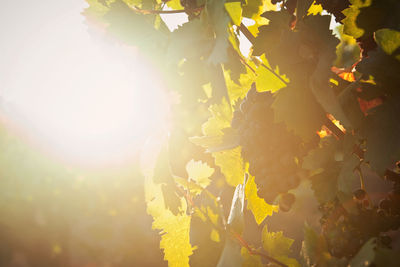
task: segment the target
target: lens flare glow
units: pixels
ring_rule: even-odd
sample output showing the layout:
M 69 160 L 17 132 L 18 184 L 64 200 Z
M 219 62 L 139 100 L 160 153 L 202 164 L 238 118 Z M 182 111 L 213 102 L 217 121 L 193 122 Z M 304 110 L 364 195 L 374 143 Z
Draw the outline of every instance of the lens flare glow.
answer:
M 33 34 L 26 44 L 19 50 L 18 57 L 14 59 L 6 85 L 2 92 L 2 112 L 33 140 L 48 151 L 65 160 L 80 164 L 104 164 L 122 162 L 137 154 L 141 145 L 150 134 L 165 129 L 167 123 L 168 103 L 163 84 L 153 67 L 133 49 L 111 42 L 105 42 L 100 35 L 96 40 L 88 35 L 86 28 L 81 22 L 79 32 L 70 26 L 72 18 L 64 17 L 49 24 Z

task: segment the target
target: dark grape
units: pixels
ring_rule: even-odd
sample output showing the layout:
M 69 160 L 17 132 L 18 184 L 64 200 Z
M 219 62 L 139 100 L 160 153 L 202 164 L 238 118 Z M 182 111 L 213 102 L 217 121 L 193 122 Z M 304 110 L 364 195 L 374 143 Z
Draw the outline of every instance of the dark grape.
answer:
M 296 162 L 296 158 L 304 156 L 308 151 L 310 147 L 314 147 L 317 140 L 311 140 L 310 144 L 306 144 L 302 143 L 300 138 L 289 132 L 284 124 L 274 122 L 274 114 L 271 106 L 273 99 L 271 92 L 258 92 L 254 83 L 240 105 L 240 109 L 235 111 L 231 124 L 233 128 L 237 129 L 240 136 L 240 144 L 242 148 L 242 155 L 245 160 L 249 162 L 249 170 L 250 174 L 255 176 L 255 180 L 258 188 L 258 195 L 270 203 L 280 194 L 285 193 L 289 190 L 295 188 L 299 185 L 300 181 L 297 173 L 300 168 Z
M 363 200 L 366 196 L 366 194 L 365 190 L 361 189 L 358 189 L 354 191 L 353 194 L 355 198 L 359 200 Z
M 392 238 L 391 237 L 386 235 L 382 235 L 379 239 L 382 243 L 383 244 L 386 246 L 390 246 L 391 242 L 392 242 Z
M 382 199 L 379 204 L 379 208 L 387 211 L 388 210 L 390 209 L 391 205 L 391 201 L 387 199 Z

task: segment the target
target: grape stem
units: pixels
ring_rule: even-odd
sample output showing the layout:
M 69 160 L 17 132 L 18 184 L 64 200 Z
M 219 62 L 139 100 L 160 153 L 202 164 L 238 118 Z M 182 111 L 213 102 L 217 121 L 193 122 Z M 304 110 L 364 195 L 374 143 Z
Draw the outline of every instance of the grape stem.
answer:
M 365 186 L 364 179 L 360 166 L 357 166 L 355 169 L 359 175 L 360 183 L 361 190 L 362 188 L 365 192 Z
M 266 259 L 267 260 L 276 264 L 283 267 L 287 267 L 289 266 L 279 261 L 274 258 L 267 255 L 251 247 L 242 237 L 242 236 L 237 233 L 233 231 L 231 231 L 231 232 L 234 237 L 239 243 L 241 246 L 246 248 L 250 254 L 254 255 L 258 255 Z

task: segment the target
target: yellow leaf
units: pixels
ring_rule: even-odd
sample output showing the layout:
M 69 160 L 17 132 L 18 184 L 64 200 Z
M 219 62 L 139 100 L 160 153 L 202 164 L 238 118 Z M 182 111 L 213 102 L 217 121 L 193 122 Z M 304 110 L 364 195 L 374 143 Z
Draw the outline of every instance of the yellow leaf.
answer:
M 164 253 L 164 259 L 168 262 L 168 266 L 181 267 L 189 266 L 189 256 L 193 254 L 193 248 L 190 243 L 190 237 L 189 237 L 191 217 L 184 212 L 187 208 L 185 198 L 180 198 L 180 204 L 179 208 L 180 212 L 176 215 L 173 214 L 170 209 L 166 209 L 161 184 L 154 183 L 153 178 L 154 172 L 145 172 L 145 198 L 147 205 L 147 213 L 153 217 L 153 221 L 152 228 L 155 229 L 160 230 L 161 239 L 160 246 Z M 156 164 L 154 159 L 152 165 Z M 160 151 L 161 149 L 156 150 Z
M 288 255 L 290 252 L 290 248 L 294 241 L 293 239 L 288 238 L 284 236 L 282 231 L 276 232 L 269 232 L 267 226 L 268 225 L 265 225 L 262 232 L 262 238 L 263 248 L 273 257 L 281 256 L 284 255 Z
M 230 106 L 224 97 L 221 104 L 215 104 L 210 106 L 209 109 L 212 115 L 213 116 L 208 119 L 208 121 L 203 124 L 202 127 L 203 134 L 207 136 L 216 136 L 223 135 L 222 129 L 229 127 L 230 127 L 230 123 L 232 118 L 232 111 Z
M 239 83 L 241 84 L 237 84 L 231 79 L 230 75 L 230 71 L 224 71 L 224 75 L 226 84 L 228 91 L 229 97 L 231 101 L 231 104 L 234 105 L 240 98 L 244 98 L 251 87 L 251 84 L 255 81 L 257 77 L 255 73 L 247 67 L 246 66 L 247 72 L 248 73 L 242 73 L 239 78 Z M 256 68 L 254 63 L 250 62 L 247 63 L 254 69 L 255 68 Z
M 300 267 L 300 265 L 295 258 L 289 258 L 288 256 L 291 251 L 291 247 L 294 241 L 293 239 L 288 238 L 284 236 L 282 231 L 276 232 L 268 232 L 267 225 L 265 225 L 262 232 L 262 241 L 264 250 L 272 257 L 276 258 L 276 259 L 290 267 Z
M 241 156 L 241 149 L 242 148 L 238 147 L 232 150 L 216 152 L 212 153 L 215 160 L 215 164 L 220 167 L 221 171 L 224 175 L 228 184 L 235 187 L 239 184 L 243 182 L 244 172 L 243 164 L 243 160 Z
M 183 9 L 183 5 L 182 7 L 180 0 L 169 0 L 171 1 L 166 1 L 167 6 L 171 8 L 172 9 L 179 10 Z
M 240 0 L 239 2 L 228 2 L 224 4 L 226 10 L 235 25 L 240 25 L 242 18 L 242 8 Z
M 187 163 L 186 168 L 188 175 L 189 179 L 195 181 L 196 183 L 204 188 L 208 186 L 211 182 L 209 178 L 214 172 L 214 169 L 208 166 L 208 164 L 200 161 L 196 161 L 192 160 Z
M 264 265 L 261 260 L 261 257 L 258 255 L 254 255 L 250 254 L 247 248 L 243 247 L 241 249 L 241 253 L 243 260 L 242 267 L 263 267 Z
M 323 9 L 321 5 L 322 4 L 317 4 L 316 5 L 315 0 L 308 10 L 308 14 L 306 15 L 317 15 L 322 13 Z
M 263 66 L 259 66 L 257 70 L 256 86 L 258 91 L 262 92 L 265 91 L 269 91 L 274 92 L 284 87 L 286 87 L 286 84 L 284 83 L 278 78 L 268 69 Z M 264 55 L 263 54 L 260 58 L 264 64 L 265 65 L 271 69 L 272 69 Z
M 250 177 L 247 182 L 246 184 L 245 191 L 245 196 L 247 200 L 247 209 L 251 210 L 254 216 L 256 222 L 259 224 L 268 216 L 272 216 L 273 212 L 278 212 L 278 206 L 274 205 L 270 205 L 266 203 L 264 199 L 260 198 L 257 194 L 257 187 L 254 180 L 254 177 Z

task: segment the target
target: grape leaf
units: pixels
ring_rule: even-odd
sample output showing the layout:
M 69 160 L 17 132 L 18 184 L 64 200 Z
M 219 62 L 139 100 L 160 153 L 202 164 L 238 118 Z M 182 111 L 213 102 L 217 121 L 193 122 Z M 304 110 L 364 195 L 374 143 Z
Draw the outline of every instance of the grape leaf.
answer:
M 209 107 L 209 109 L 212 115 L 202 126 L 202 130 L 204 135 L 209 136 L 222 136 L 223 134 L 223 129 L 228 128 L 230 127 L 230 123 L 232 118 L 232 111 L 230 106 L 226 99 L 223 99 L 221 103 L 219 104 L 214 104 Z
M 174 179 L 172 175 L 170 166 L 169 162 L 168 149 L 165 144 L 161 149 L 156 163 L 154 167 L 154 171 L 153 180 L 155 184 L 161 184 L 161 190 L 163 194 L 165 207 L 170 210 L 174 214 L 178 214 L 179 210 L 180 203 L 180 199 L 176 192 L 176 185 Z
M 241 250 L 242 259 L 243 259 L 242 267 L 263 267 L 264 265 L 262 262 L 261 257 L 262 256 L 250 254 L 247 248 L 242 247 Z
M 359 267 L 368 266 L 373 263 L 373 262 L 375 255 L 375 246 L 376 239 L 372 238 L 364 244 L 358 252 L 352 259 L 349 264 L 350 266 Z
M 209 178 L 214 172 L 214 169 L 208 166 L 208 164 L 200 161 L 196 161 L 192 160 L 187 163 L 186 168 L 188 175 L 189 180 L 192 180 L 204 188 L 208 186 L 209 185 L 211 181 Z
M 369 36 L 379 29 L 383 28 L 400 29 L 400 19 L 396 16 L 392 16 L 392 14 L 397 14 L 400 10 L 397 0 L 365 0 L 367 1 L 359 0 L 352 0 L 349 8 L 342 12 L 347 16 L 343 21 L 344 25 L 344 32 L 356 38 L 359 38 L 364 35 Z
M 372 265 L 390 267 L 394 267 L 398 266 L 399 258 L 398 250 L 383 248 L 378 246 L 376 238 L 372 238 L 365 243 L 354 257 L 350 261 L 349 265 L 353 267 L 360 267 Z
M 256 86 L 260 92 L 267 91 L 275 92 L 286 86 L 286 85 L 283 81 L 276 77 L 276 75 L 280 76 L 281 75 L 277 72 L 274 74 L 268 69 L 261 65 L 256 70 L 257 77 L 256 78 Z M 259 58 L 261 59 L 263 64 L 264 64 L 271 69 L 272 69 L 264 55 L 263 55 Z
M 348 261 L 345 258 L 339 259 L 333 256 L 329 253 L 326 241 L 324 237 L 316 233 L 315 230 L 306 224 L 305 223 L 304 230 L 304 240 L 302 244 L 301 255 L 304 261 L 303 265 L 310 266 L 325 266 L 329 267 L 346 266 Z
M 167 43 L 168 33 L 165 31 L 155 29 L 150 16 L 147 21 L 142 15 L 138 14 L 134 11 L 124 2 L 120 0 L 117 0 L 109 4 L 109 10 L 103 17 L 105 22 L 109 24 L 107 31 L 117 38 L 129 45 L 140 47 L 144 51 L 150 52 L 152 48 L 156 51 L 162 49 Z
M 308 14 L 308 10 L 309 10 L 314 1 L 315 0 L 297 0 L 296 15 L 298 19 L 301 19 Z
M 289 86 L 282 89 L 277 92 L 272 107 L 274 109 L 275 119 L 278 122 L 285 122 L 289 130 L 293 130 L 298 135 L 304 139 L 309 140 L 314 137 L 316 132 L 320 130 L 326 119 L 325 112 L 321 106 L 316 100 L 310 89 L 306 87 L 300 87 L 300 83 L 294 86 L 290 84 Z M 296 113 L 292 111 L 296 109 Z
M 230 17 L 235 25 L 240 25 L 242 18 L 242 5 L 241 1 L 237 0 L 239 1 L 225 2 L 224 6 Z
M 160 247 L 164 252 L 164 257 L 168 262 L 170 266 L 189 266 L 189 256 L 193 254 L 193 249 L 190 243 L 189 237 L 190 217 L 185 212 L 180 212 L 175 215 L 166 206 L 164 193 L 162 187 L 165 184 L 159 184 L 155 183 L 151 174 L 149 173 L 145 178 L 145 198 L 147 205 L 147 211 L 153 218 L 153 229 L 157 229 L 161 231 L 161 236 Z M 179 204 L 178 209 L 182 211 L 186 209 L 186 201 L 182 198 L 178 199 Z
M 284 236 L 282 231 L 276 232 L 269 232 L 266 224 L 262 231 L 262 242 L 264 250 L 272 257 L 287 265 L 291 267 L 295 267 L 300 266 L 296 259 L 287 257 L 291 251 L 291 247 L 294 241 L 293 239 L 288 238 Z
M 171 33 L 170 43 L 168 47 L 167 54 L 168 59 L 172 62 L 177 63 L 183 58 L 189 59 L 192 58 L 199 58 L 209 53 L 212 48 L 212 44 L 207 36 L 204 26 L 200 20 L 196 19 L 188 22 L 179 27 Z
M 393 30 L 389 29 L 381 29 L 377 31 L 376 31 L 374 36 L 375 40 L 379 46 L 386 54 L 391 55 L 400 47 L 400 32 L 398 31 Z
M 215 160 L 215 164 L 220 167 L 221 171 L 224 175 L 227 183 L 232 186 L 236 186 L 243 181 L 244 173 L 245 173 L 243 160 L 241 156 L 241 149 L 242 148 L 238 147 L 232 150 L 224 151 L 217 152 L 211 153 Z
M 259 32 L 253 44 L 253 50 L 252 55 L 259 56 L 266 52 L 272 52 L 281 42 L 281 38 L 285 31 L 289 31 L 289 26 L 288 28 L 289 22 L 291 17 L 289 13 L 285 11 L 267 11 L 261 15 L 266 18 L 270 21 L 268 25 L 263 25 L 258 28 Z
M 250 177 L 247 181 L 245 191 L 245 195 L 247 202 L 247 209 L 252 211 L 254 217 L 257 224 L 261 224 L 267 216 L 271 216 L 274 212 L 278 212 L 278 206 L 274 205 L 270 205 L 266 203 L 264 199 L 260 198 L 257 193 L 257 186 L 254 180 L 254 177 Z
M 363 125 L 360 130 L 361 135 L 365 137 L 367 141 L 367 150 L 365 154 L 365 159 L 370 162 L 371 167 L 380 175 L 383 175 L 386 169 L 390 167 L 394 162 L 400 159 L 400 141 L 398 137 L 398 134 L 400 130 L 400 120 L 398 116 L 400 113 L 400 108 L 396 99 L 391 99 L 382 105 L 377 107 L 367 116 Z
M 216 65 L 227 62 L 228 56 L 227 50 L 229 46 L 229 34 L 228 30 L 230 19 L 224 7 L 224 1 L 215 0 L 211 0 L 206 2 L 206 12 L 208 15 L 208 20 L 206 23 L 208 27 L 212 27 L 214 31 L 215 39 L 214 46 L 210 55 L 208 58 L 208 62 L 211 64 Z
M 308 16 L 311 15 L 321 15 L 321 14 L 323 10 L 322 6 L 320 5 L 322 4 L 316 4 L 315 1 L 314 1 L 308 10 L 307 14 Z
M 171 8 L 171 9 L 180 10 L 184 9 L 182 5 L 181 6 L 181 1 L 179 0 L 170 0 L 166 2 L 167 6 Z

